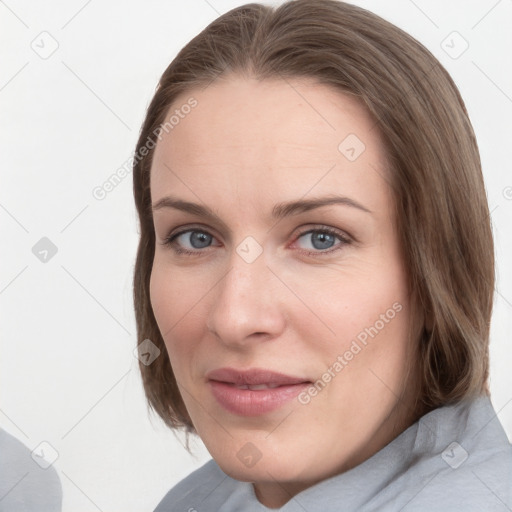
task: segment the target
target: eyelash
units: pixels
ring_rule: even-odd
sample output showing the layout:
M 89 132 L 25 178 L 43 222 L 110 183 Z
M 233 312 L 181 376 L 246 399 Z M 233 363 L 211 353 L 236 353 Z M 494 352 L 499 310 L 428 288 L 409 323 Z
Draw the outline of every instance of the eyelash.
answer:
M 310 229 L 298 233 L 293 242 L 295 242 L 305 235 L 315 233 L 329 234 L 339 239 L 341 243 L 338 244 L 332 248 L 325 250 L 307 251 L 309 250 L 300 250 L 298 251 L 309 256 L 321 256 L 333 253 L 352 243 L 352 240 L 341 232 L 332 228 L 325 226 L 320 228 Z M 207 230 L 195 228 L 188 228 L 180 231 L 167 237 L 161 244 L 162 245 L 170 247 L 177 255 L 192 256 L 196 256 L 201 255 L 204 251 L 200 249 L 195 250 L 191 250 L 180 248 L 175 244 L 175 240 L 180 236 L 186 233 L 195 232 L 206 234 L 215 238 Z

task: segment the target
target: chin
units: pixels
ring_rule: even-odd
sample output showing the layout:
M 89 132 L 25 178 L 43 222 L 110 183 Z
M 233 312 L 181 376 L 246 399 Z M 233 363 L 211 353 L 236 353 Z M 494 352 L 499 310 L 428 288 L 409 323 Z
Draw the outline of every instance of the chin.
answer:
M 270 482 L 278 482 L 282 483 L 289 482 L 303 481 L 309 475 L 303 475 L 299 468 L 289 460 L 280 464 L 276 459 L 267 457 L 266 461 L 262 459 L 252 467 L 246 467 L 238 461 L 228 460 L 229 461 L 215 460 L 224 473 L 239 481 L 255 483 Z
M 311 475 L 311 467 L 300 453 L 295 457 L 290 454 L 292 450 L 281 443 L 278 450 L 268 441 L 255 437 L 251 441 L 251 436 L 244 436 L 243 440 L 233 440 L 222 448 L 218 444 L 209 452 L 224 473 L 239 481 L 252 482 L 286 482 L 309 480 L 315 475 Z

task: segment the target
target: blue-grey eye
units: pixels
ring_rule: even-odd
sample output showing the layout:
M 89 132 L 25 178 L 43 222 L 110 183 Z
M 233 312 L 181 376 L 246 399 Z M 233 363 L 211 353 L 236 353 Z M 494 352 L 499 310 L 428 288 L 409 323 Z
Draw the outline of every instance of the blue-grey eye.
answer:
M 190 230 L 183 233 L 176 237 L 179 241 L 179 245 L 183 246 L 186 248 L 201 249 L 207 247 L 211 244 L 213 237 L 207 233 L 199 231 Z M 187 247 L 184 243 L 186 241 L 189 243 L 191 247 Z
M 298 240 L 302 239 L 309 240 L 307 246 L 303 246 L 301 247 L 308 250 L 315 249 L 319 251 L 329 249 L 334 245 L 337 238 L 339 239 L 340 237 L 336 235 L 323 231 L 319 230 L 310 231 L 300 236 Z

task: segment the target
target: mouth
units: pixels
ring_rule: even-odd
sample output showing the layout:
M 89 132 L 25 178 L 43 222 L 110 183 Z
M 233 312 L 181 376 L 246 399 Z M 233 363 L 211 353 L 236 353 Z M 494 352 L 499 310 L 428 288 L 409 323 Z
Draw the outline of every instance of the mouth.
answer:
M 240 389 L 249 389 L 253 390 L 272 389 L 283 386 L 307 383 L 312 383 L 307 378 L 292 376 L 265 369 L 259 369 L 239 370 L 232 368 L 221 368 L 209 372 L 206 376 L 209 380 L 216 381 L 235 386 Z
M 279 384 L 271 384 L 245 385 L 236 385 L 233 383 L 224 383 L 230 385 L 237 388 L 238 389 L 248 389 L 254 391 L 256 391 L 266 389 L 274 389 L 278 387 L 279 387 L 283 386 Z
M 242 416 L 259 416 L 273 411 L 283 406 L 309 386 L 312 382 L 306 378 L 287 375 L 269 370 L 262 369 L 238 370 L 231 368 L 222 368 L 208 372 L 207 377 L 210 389 L 217 402 L 226 410 L 234 414 Z

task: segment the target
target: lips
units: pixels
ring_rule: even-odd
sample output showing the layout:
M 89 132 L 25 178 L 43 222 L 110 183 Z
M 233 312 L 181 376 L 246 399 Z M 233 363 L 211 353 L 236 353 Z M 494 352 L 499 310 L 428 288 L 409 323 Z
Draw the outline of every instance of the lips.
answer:
M 260 389 L 275 388 L 280 386 L 300 384 L 310 382 L 307 378 L 291 376 L 263 369 L 238 370 L 231 368 L 220 368 L 210 372 L 205 376 L 210 380 L 231 384 L 242 389 Z
M 231 413 L 241 416 L 260 416 L 271 412 L 285 405 L 311 384 L 306 378 L 291 376 L 280 373 L 262 369 L 238 370 L 231 368 L 221 368 L 207 373 L 209 387 L 214 397 L 223 408 Z

